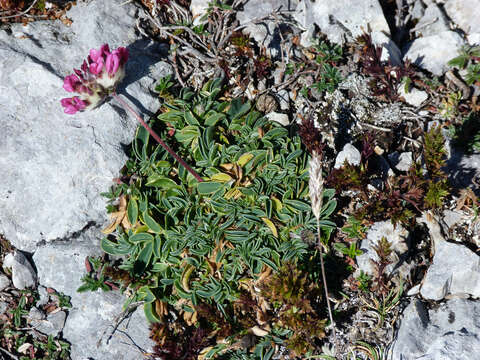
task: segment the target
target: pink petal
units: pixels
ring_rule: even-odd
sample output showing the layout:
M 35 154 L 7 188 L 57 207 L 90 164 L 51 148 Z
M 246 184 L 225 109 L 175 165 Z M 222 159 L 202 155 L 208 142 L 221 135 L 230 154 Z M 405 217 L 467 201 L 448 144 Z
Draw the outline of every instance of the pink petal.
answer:
M 113 53 L 108 55 L 106 61 L 106 69 L 110 76 L 116 73 L 120 65 L 120 58 L 117 52 L 115 50 Z
M 104 56 L 104 57 L 110 53 L 109 45 L 107 44 L 103 44 L 100 49 L 100 50 Z
M 72 103 L 77 109 L 78 110 L 82 110 L 86 108 L 87 104 L 87 102 L 83 100 L 82 100 L 78 97 L 73 97 L 72 99 Z
M 82 66 L 81 65 L 81 70 L 85 73 L 87 73 L 88 67 L 88 65 L 86 61 L 84 59 Z
M 98 62 L 95 62 L 91 63 L 89 69 L 92 74 L 96 75 L 100 74 L 103 68 L 103 58 L 100 58 Z
M 87 104 L 88 103 L 82 100 L 78 97 L 73 97 L 71 98 L 65 98 L 61 99 L 61 104 L 64 108 L 64 112 L 68 114 L 74 114 L 78 111 L 80 111 L 86 108 Z
M 110 53 L 109 47 L 108 44 L 103 44 L 100 48 L 99 50 L 95 49 L 91 49 L 89 53 L 89 57 L 91 58 L 93 62 L 97 62 L 101 59 L 102 59 L 107 55 Z
M 120 47 L 116 50 L 119 54 L 121 61 L 122 66 L 124 64 L 128 61 L 129 53 L 128 49 L 127 49 L 124 47 Z
M 80 80 L 77 76 L 72 74 L 72 75 L 67 76 L 64 80 L 63 88 L 68 92 L 72 92 L 76 91 L 75 88 L 80 84 Z
M 72 99 L 70 98 L 62 98 L 61 101 L 61 105 L 64 107 L 71 105 L 72 101 Z

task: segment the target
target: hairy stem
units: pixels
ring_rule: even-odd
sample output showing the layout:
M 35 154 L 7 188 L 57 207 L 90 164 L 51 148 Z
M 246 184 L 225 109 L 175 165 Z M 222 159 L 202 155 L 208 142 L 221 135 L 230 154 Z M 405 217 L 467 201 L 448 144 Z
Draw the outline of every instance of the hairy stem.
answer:
M 197 181 L 202 182 L 204 181 L 185 161 L 163 141 L 153 130 L 139 115 L 128 103 L 115 93 L 113 93 L 112 96 L 116 100 L 136 118 L 141 124 L 158 143 L 173 157 L 189 172 L 195 177 Z

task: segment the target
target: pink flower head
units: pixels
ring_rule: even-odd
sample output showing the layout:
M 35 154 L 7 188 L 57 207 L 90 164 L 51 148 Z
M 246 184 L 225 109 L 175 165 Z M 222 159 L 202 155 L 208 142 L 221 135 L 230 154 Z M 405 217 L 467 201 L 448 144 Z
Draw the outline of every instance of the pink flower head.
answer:
M 83 110 L 87 107 L 88 103 L 86 100 L 83 100 L 78 97 L 74 97 L 70 98 L 65 98 L 61 99 L 61 104 L 64 108 L 64 112 L 68 114 L 74 114 L 78 111 L 82 111 Z
M 112 92 L 123 78 L 125 74 L 125 65 L 128 59 L 128 51 L 125 47 L 120 47 L 110 52 L 109 44 L 104 44 L 98 49 L 91 49 L 87 58 L 82 64 L 80 69 L 74 69 L 74 74 L 68 75 L 64 80 L 64 89 L 69 92 L 76 92 L 82 96 L 62 99 L 61 103 L 64 108 L 65 113 L 71 114 L 98 106 Z

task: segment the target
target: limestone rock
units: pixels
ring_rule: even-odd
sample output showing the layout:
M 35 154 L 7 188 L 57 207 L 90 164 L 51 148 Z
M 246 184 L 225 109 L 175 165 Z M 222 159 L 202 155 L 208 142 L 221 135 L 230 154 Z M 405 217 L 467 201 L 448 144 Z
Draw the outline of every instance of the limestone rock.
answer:
M 450 31 L 448 19 L 438 4 L 432 3 L 426 7 L 423 15 L 419 21 L 414 28 L 418 29 L 415 33 L 419 36 L 429 36 L 437 34 L 446 31 Z
M 275 112 L 271 112 L 265 116 L 268 120 L 277 122 L 278 123 L 284 126 L 288 126 L 290 122 L 289 121 L 288 115 L 286 114 Z
M 336 158 L 334 168 L 336 169 L 341 168 L 346 160 L 348 164 L 355 165 L 355 166 L 360 165 L 361 157 L 359 150 L 352 145 L 350 144 L 346 144 L 343 149 L 343 150 L 339 152 Z
M 275 21 L 264 19 L 256 24 L 252 20 L 263 18 L 280 8 L 281 11 L 293 11 L 297 5 L 298 0 L 251 0 L 246 2 L 241 11 L 237 12 L 237 19 L 240 23 L 240 25 L 246 25 L 244 32 L 245 32 L 255 39 L 259 46 L 263 46 L 266 47 L 271 58 L 277 58 L 280 54 L 280 41 L 281 43 L 280 31 L 284 31 L 286 24 L 277 25 Z
M 392 263 L 386 267 L 386 272 L 390 273 L 402 265 L 402 261 L 408 250 L 409 232 L 399 224 L 394 228 L 393 224 L 389 221 L 382 221 L 373 224 L 368 231 L 365 239 L 362 240 L 360 248 L 363 252 L 363 254 L 356 257 L 356 259 L 359 269 L 367 274 L 372 275 L 375 271 L 374 264 L 371 262 L 379 260 L 378 254 L 374 251 L 374 246 L 377 246 L 380 240 L 384 237 L 390 242 L 392 251 Z
M 453 227 L 457 224 L 460 223 L 464 216 L 465 215 L 461 212 L 457 210 L 453 210 L 446 209 L 443 213 L 443 220 L 448 227 L 449 229 Z
M 435 75 L 440 76 L 448 69 L 447 62 L 457 55 L 458 50 L 464 43 L 464 41 L 460 35 L 452 31 L 446 31 L 432 35 L 415 39 L 410 45 L 407 52 L 404 56 L 404 60 L 409 59 L 414 63 L 424 69 L 429 71 Z
M 73 20 L 72 27 L 67 27 L 60 21 L 37 21 L 24 26 L 20 24 L 11 25 L 12 34 L 0 29 L 0 132 L 0 167 L 5 171 L 0 185 L 0 231 L 18 249 L 34 252 L 35 244 L 43 240 L 65 239 L 80 231 L 91 221 L 102 223 L 105 219 L 105 201 L 99 194 L 107 189 L 127 159 L 123 147 L 131 141 L 137 124 L 119 105 L 111 101 L 90 112 L 64 115 L 60 99 L 71 95 L 62 88 L 64 77 L 79 67 L 91 48 L 97 48 L 104 43 L 109 43 L 110 47 L 126 46 L 131 54 L 126 67 L 126 77 L 118 90 L 137 106 L 142 114 L 151 115 L 158 107 L 158 101 L 148 88 L 161 76 L 170 73 L 170 67 L 162 61 L 161 47 L 139 37 L 135 32 L 137 6 L 132 3 L 125 3 L 120 6 L 117 1 L 78 2 L 66 15 Z
M 480 7 L 480 0 L 447 0 L 444 5 L 445 10 L 450 18 L 465 32 L 469 34 L 476 31 L 480 28 L 480 20 L 478 16 L 478 10 Z
M 23 253 L 19 251 L 15 251 L 15 253 L 11 253 L 6 255 L 2 265 L 5 267 L 11 269 L 12 273 L 12 278 L 13 286 L 19 290 L 23 290 L 27 288 L 34 287 L 36 284 L 36 276 L 35 271 L 29 261 Z
M 400 171 L 408 171 L 410 168 L 413 162 L 412 156 L 412 152 L 405 152 L 401 153 L 395 152 L 388 155 L 388 158 L 393 167 Z
M 480 324 L 477 320 L 480 315 L 480 302 L 463 299 L 452 299 L 431 310 L 427 310 L 422 302 L 414 298 L 403 313 L 396 339 L 392 347 L 391 360 L 411 360 L 415 359 L 430 360 L 468 360 L 472 359 L 472 354 L 480 353 Z
M 401 59 L 401 53 L 396 44 L 389 38 L 390 30 L 378 0 L 351 1 L 349 0 L 328 0 L 316 1 L 306 0 L 300 2 L 293 16 L 297 21 L 305 30 L 301 36 L 301 44 L 304 46 L 310 46 L 314 31 L 314 25 L 316 24 L 321 32 L 326 35 L 329 40 L 334 43 L 342 44 L 346 41 L 352 41 L 370 27 L 373 43 L 383 47 L 382 60 L 391 59 L 394 64 L 399 64 Z
M 190 6 L 190 10 L 192 14 L 194 21 L 196 24 L 200 23 L 200 18 L 204 15 L 205 15 L 210 1 L 206 0 L 191 0 Z
M 0 300 L 0 315 L 3 314 L 7 311 L 8 307 L 8 303 Z
M 438 241 L 435 245 L 435 253 L 432 263 L 428 269 L 422 286 L 420 292 L 423 298 L 431 300 L 442 300 L 447 294 L 458 295 L 462 295 L 467 294 L 476 297 L 480 297 L 480 257 L 462 244 L 456 244 L 445 241 Z
M 451 145 L 449 153 L 451 155 L 447 161 L 447 172 L 449 175 L 449 180 L 452 184 L 454 186 L 458 188 L 466 188 L 470 187 L 473 191 L 478 191 L 480 188 L 474 180 L 475 179 L 480 176 L 480 153 L 476 152 L 472 154 L 466 154 L 461 150 Z
M 54 337 L 56 336 L 63 330 L 66 318 L 66 313 L 63 311 L 59 311 L 48 315 L 46 319 L 38 324 L 36 328 L 37 330 L 46 335 L 51 335 Z
M 82 284 L 81 277 L 85 272 L 84 261 L 86 256 L 100 255 L 98 228 L 90 228 L 78 236 L 73 243 L 48 243 L 38 249 L 34 255 L 34 260 L 38 270 L 39 282 L 46 287 L 51 287 L 71 297 L 72 306 L 67 317 L 63 331 L 64 338 L 72 344 L 72 360 L 89 358 L 100 359 L 118 359 L 123 360 L 138 359 L 139 355 L 134 348 L 123 343 L 131 343 L 126 336 L 119 333 L 114 336 L 108 345 L 104 340 L 98 349 L 96 343 L 103 331 L 112 325 L 116 316 L 120 313 L 125 299 L 119 293 L 101 291 L 85 293 L 76 293 L 77 288 Z M 151 350 L 152 344 L 148 337 L 148 322 L 144 316 L 143 309 L 139 308 L 134 312 L 132 320 L 121 325 L 120 329 L 126 331 L 141 348 L 147 351 Z
M 420 90 L 416 88 L 412 88 L 409 92 L 405 92 L 405 87 L 402 85 L 400 85 L 398 90 L 400 96 L 404 98 L 407 103 L 413 106 L 418 107 L 428 98 L 428 94 L 424 91 Z
M 369 25 L 372 32 L 382 32 L 386 34 L 390 34 L 390 30 L 378 0 L 366 0 L 359 2 L 347 0 L 331 0 L 315 1 L 307 0 L 300 3 L 295 15 L 301 25 L 308 29 L 315 23 L 319 28 L 322 33 L 326 34 L 330 41 L 337 43 L 343 43 L 345 39 L 352 40 L 361 35 Z
M 2 291 L 8 287 L 9 287 L 11 283 L 9 279 L 6 275 L 0 274 L 0 291 Z

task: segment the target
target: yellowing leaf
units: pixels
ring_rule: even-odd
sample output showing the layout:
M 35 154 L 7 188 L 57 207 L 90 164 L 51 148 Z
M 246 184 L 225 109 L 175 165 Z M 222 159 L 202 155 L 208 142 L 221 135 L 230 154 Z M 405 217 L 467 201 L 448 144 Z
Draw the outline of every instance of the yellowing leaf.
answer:
M 107 227 L 102 230 L 102 233 L 109 234 L 115 231 L 116 227 L 121 224 L 127 229 L 131 227 L 131 226 L 128 220 L 127 213 L 127 203 L 126 198 L 123 194 L 119 199 L 118 211 L 114 212 L 110 214 L 112 221 Z
M 237 161 L 237 164 L 242 167 L 246 165 L 254 156 L 254 155 L 250 153 L 246 153 L 241 156 L 240 157 Z
M 107 234 L 109 234 L 113 232 L 120 223 L 122 223 L 122 222 L 125 217 L 126 212 L 123 212 L 119 211 L 117 212 L 111 213 L 110 215 L 113 221 L 109 224 L 106 228 L 102 229 L 102 233 Z
M 278 237 L 278 233 L 276 228 L 272 221 L 269 219 L 265 217 L 262 217 L 262 219 L 264 222 L 269 228 L 272 232 L 272 234 L 276 237 Z
M 133 231 L 135 234 L 144 232 L 148 232 L 149 229 L 147 225 L 143 225 L 136 227 Z
M 211 176 L 210 180 L 214 181 L 223 182 L 227 182 L 233 179 L 232 178 L 230 175 L 223 173 L 218 173 Z
M 189 281 L 190 277 L 192 273 L 195 268 L 191 265 L 187 265 L 186 269 L 184 271 L 182 278 L 182 286 L 185 290 L 186 292 L 190 292 Z
M 242 192 L 238 189 L 236 188 L 234 188 L 227 191 L 224 196 L 225 199 L 228 200 L 232 198 L 237 199 L 242 196 Z
M 276 197 L 272 196 L 271 199 L 273 201 L 273 205 L 274 209 L 278 212 L 282 210 L 283 206 L 282 202 L 278 199 Z

